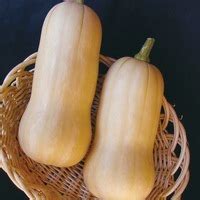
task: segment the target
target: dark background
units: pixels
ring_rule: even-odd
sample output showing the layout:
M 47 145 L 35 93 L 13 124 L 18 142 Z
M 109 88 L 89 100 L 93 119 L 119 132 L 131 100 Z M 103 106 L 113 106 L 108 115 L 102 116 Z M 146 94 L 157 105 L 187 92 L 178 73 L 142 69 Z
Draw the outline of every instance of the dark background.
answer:
M 190 167 L 191 175 L 190 182 L 183 196 L 184 200 L 196 199 L 199 193 L 197 184 L 199 178 L 199 155 L 200 141 L 199 124 L 200 102 L 200 58 L 200 2 L 193 0 L 114 0 L 85 0 L 85 4 L 91 7 L 97 12 L 101 19 L 103 28 L 103 40 L 101 52 L 106 55 L 118 58 L 133 55 L 138 51 L 144 41 L 148 37 L 152 37 L 156 38 L 156 43 L 152 53 L 151 60 L 162 72 L 165 80 L 165 95 L 172 104 L 176 104 L 176 110 L 179 116 L 183 115 L 183 122 L 187 131 L 187 136 L 189 141 L 191 153 L 191 162 Z M 56 0 L 0 0 L 0 79 L 1 83 L 8 72 L 17 64 L 30 54 L 37 51 L 41 28 L 45 16 L 52 6 L 62 1 Z M 18 200 L 26 199 L 25 195 L 15 187 L 3 171 L 0 171 L 0 196 L 6 199 L 14 199 Z

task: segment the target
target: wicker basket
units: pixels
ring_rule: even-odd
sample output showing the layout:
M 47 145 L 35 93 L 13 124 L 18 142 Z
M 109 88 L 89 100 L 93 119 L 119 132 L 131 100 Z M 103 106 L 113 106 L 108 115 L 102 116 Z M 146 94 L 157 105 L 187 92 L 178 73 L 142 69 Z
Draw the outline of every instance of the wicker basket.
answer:
M 84 184 L 82 172 L 84 160 L 72 167 L 68 168 L 59 168 L 40 164 L 33 161 L 24 154 L 20 148 L 17 137 L 19 121 L 25 109 L 30 97 L 35 60 L 36 60 L 36 53 L 27 58 L 26 60 L 18 65 L 8 74 L 0 88 L 0 128 L 0 167 L 5 171 L 16 186 L 25 192 L 30 199 L 42 200 L 82 199 L 86 200 L 91 199 L 98 199 L 89 192 Z M 156 173 L 156 179 L 154 187 L 147 200 L 168 199 L 180 199 L 189 179 L 189 173 L 188 169 L 189 163 L 189 153 L 185 131 L 172 106 L 163 97 L 163 108 L 160 117 L 160 123 L 154 149 L 154 158 Z M 92 109 L 92 119 L 93 131 L 95 124 L 96 113 L 98 106 L 100 93 L 104 77 L 103 75 L 99 75 L 98 84 L 95 98 Z M 109 67 L 113 63 L 114 59 L 100 55 L 100 61 Z

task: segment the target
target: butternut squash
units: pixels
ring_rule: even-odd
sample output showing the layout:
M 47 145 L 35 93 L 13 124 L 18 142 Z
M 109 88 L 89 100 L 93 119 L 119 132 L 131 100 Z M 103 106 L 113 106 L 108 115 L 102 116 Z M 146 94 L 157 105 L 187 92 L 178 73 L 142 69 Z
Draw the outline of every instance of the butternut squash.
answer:
M 118 60 L 111 66 L 107 75 L 103 86 L 97 118 L 95 136 L 93 145 L 84 165 L 84 181 L 90 192 L 101 199 L 108 200 L 144 200 L 153 188 L 155 177 L 153 157 L 153 148 L 158 126 L 164 87 L 162 75 L 156 67 L 147 63 L 150 51 L 153 45 L 154 39 L 149 38 L 144 45 L 139 54 L 136 55 L 135 58 L 125 57 Z
M 98 74 L 99 54 L 102 34 L 100 21 L 97 15 L 88 7 L 82 4 L 74 1 L 66 1 L 55 6 L 48 14 L 43 25 L 38 53 L 34 75 L 32 91 L 30 100 L 21 120 L 19 128 L 19 138 L 20 146 L 27 156 L 40 163 L 62 167 L 66 167 L 74 165 L 80 161 L 85 155 L 88 149 L 91 139 L 91 124 L 90 119 L 91 107 L 95 92 Z

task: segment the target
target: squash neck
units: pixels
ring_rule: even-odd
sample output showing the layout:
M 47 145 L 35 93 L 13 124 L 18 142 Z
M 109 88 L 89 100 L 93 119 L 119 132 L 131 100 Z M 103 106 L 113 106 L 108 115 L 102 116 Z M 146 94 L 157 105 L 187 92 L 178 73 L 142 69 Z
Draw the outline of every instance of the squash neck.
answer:
M 139 53 L 138 53 L 133 57 L 136 58 L 138 60 L 144 61 L 149 63 L 150 61 L 149 55 L 150 55 L 152 49 L 155 42 L 155 39 L 153 38 L 147 38 L 147 39 L 141 49 Z

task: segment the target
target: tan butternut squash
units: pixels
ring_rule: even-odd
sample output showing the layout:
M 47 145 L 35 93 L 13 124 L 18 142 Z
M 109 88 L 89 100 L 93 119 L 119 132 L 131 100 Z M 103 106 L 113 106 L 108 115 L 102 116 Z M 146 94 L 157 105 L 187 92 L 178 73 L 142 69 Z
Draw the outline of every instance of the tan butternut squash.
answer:
M 150 51 L 153 45 L 154 40 L 149 38 L 144 45 L 141 51 L 134 58 L 128 57 L 121 58 L 114 63 L 109 70 L 104 83 L 97 117 L 94 143 L 84 166 L 84 180 L 90 192 L 101 199 L 108 200 L 144 200 L 153 188 L 155 177 L 153 158 L 153 148 L 158 126 L 164 87 L 162 75 L 157 68 L 147 62 Z
M 61 167 L 66 167 L 71 166 L 79 162 L 85 155 L 89 146 L 91 138 L 91 124 L 90 119 L 91 107 L 95 92 L 98 72 L 99 54 L 102 34 L 100 21 L 96 14 L 88 7 L 79 3 L 72 1 L 66 1 L 55 6 L 48 14 L 43 25 L 38 53 L 35 69 L 31 98 L 21 120 L 19 130 L 19 141 L 22 149 L 29 157 L 38 162 Z

